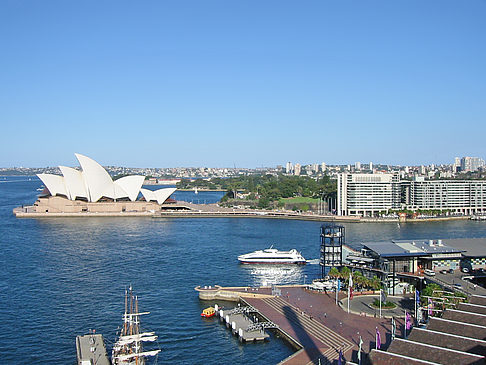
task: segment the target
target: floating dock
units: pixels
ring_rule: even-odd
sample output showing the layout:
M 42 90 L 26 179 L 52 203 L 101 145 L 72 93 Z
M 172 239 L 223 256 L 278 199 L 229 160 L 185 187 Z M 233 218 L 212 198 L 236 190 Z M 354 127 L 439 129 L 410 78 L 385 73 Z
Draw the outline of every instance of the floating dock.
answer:
M 224 322 L 227 327 L 231 329 L 232 333 L 237 336 L 240 342 L 248 342 L 263 341 L 270 337 L 265 331 L 265 329 L 274 328 L 278 327 L 272 322 L 263 322 L 259 321 L 257 316 L 258 312 L 256 309 L 250 306 L 240 306 L 235 308 L 227 310 L 220 309 L 217 313 L 220 321 Z
M 77 361 L 77 365 L 110 365 L 106 350 L 106 349 L 102 334 L 90 334 L 76 337 Z

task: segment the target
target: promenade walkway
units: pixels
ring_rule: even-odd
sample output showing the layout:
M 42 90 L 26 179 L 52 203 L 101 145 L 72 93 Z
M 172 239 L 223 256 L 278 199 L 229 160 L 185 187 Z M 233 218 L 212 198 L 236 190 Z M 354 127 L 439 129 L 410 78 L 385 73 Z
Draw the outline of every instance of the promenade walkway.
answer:
M 393 317 L 397 318 L 404 317 L 405 310 L 410 313 L 413 313 L 415 308 L 414 298 L 410 297 L 388 296 L 386 300 L 394 303 L 398 306 L 393 309 L 388 309 L 382 308 L 382 317 L 389 318 Z M 371 305 L 375 299 L 379 299 L 379 295 L 365 295 L 361 296 L 355 296 L 350 302 L 350 312 L 360 315 L 366 314 L 368 316 L 379 317 L 379 308 L 375 308 Z M 347 311 L 347 298 L 343 298 L 341 301 L 343 310 Z
M 382 319 L 371 317 L 366 317 L 346 312 L 336 305 L 333 294 L 316 293 L 311 292 L 300 287 L 281 287 L 282 296 L 267 298 L 244 298 L 246 302 L 259 310 L 262 315 L 273 322 L 279 325 L 280 329 L 301 345 L 303 349 L 281 362 L 286 365 L 303 364 L 318 364 L 320 359 L 320 364 L 336 364 L 341 349 L 347 361 L 357 360 L 359 337 L 363 339 L 363 352 L 368 353 L 375 345 L 376 328 L 380 331 L 382 342 L 382 348 L 386 348 L 391 341 L 391 321 L 387 319 Z M 400 322 L 396 325 L 400 329 Z

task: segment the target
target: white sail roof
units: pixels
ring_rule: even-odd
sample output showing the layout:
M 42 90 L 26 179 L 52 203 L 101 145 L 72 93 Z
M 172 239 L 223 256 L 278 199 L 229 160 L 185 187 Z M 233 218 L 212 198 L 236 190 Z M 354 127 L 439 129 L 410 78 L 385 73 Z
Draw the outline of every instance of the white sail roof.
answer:
M 164 189 L 159 189 L 155 191 L 155 192 L 157 199 L 158 204 L 162 204 L 178 189 L 174 188 L 162 188 Z
M 115 191 L 113 181 L 108 173 L 100 164 L 88 157 L 77 153 L 75 155 L 79 162 L 83 170 L 83 175 L 87 188 L 90 202 L 96 202 L 103 196 L 115 199 Z
M 140 190 L 146 201 L 157 201 L 158 204 L 163 204 L 170 196 L 172 194 L 178 189 L 175 188 L 162 188 L 164 189 L 160 189 L 153 191 L 146 189 L 140 189 Z
M 135 201 L 137 198 L 141 188 L 145 179 L 145 176 L 137 175 L 132 175 L 130 176 L 126 176 L 116 180 L 114 182 L 115 185 L 118 186 L 124 190 L 126 195 L 124 196 L 116 196 L 115 199 L 118 199 L 124 197 L 128 197 L 131 201 Z
M 42 173 L 37 175 L 49 191 L 52 196 L 61 195 L 65 195 L 63 196 L 69 197 L 65 184 L 64 176 L 55 175 L 51 174 Z
M 63 175 L 69 199 L 74 200 L 78 197 L 86 198 L 87 200 L 88 195 L 82 173 L 76 169 L 64 166 L 59 166 L 60 169 Z
M 166 188 L 153 191 L 141 188 L 146 176 L 136 175 L 132 175 L 123 177 L 114 181 L 105 169 L 98 163 L 89 157 L 76 153 L 75 155 L 81 165 L 82 171 L 77 170 L 66 166 L 59 166 L 63 176 L 48 174 L 37 174 L 52 195 L 63 195 L 72 200 L 79 198 L 85 198 L 90 202 L 97 202 L 103 197 L 111 198 L 115 200 L 125 198 L 136 201 L 141 191 L 146 201 L 156 201 L 162 205 L 177 188 Z

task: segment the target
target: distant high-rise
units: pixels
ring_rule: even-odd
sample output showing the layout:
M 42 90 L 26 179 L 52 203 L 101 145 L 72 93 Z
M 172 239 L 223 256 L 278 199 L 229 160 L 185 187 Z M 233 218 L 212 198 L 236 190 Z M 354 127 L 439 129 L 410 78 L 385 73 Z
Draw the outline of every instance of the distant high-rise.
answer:
M 293 171 L 293 164 L 291 162 L 287 162 L 286 165 L 286 172 L 287 174 L 291 174 Z
M 294 166 L 294 175 L 299 176 L 301 173 L 301 165 L 298 163 L 297 162 Z
M 326 171 L 327 168 L 326 163 L 322 162 L 321 165 L 321 170 L 322 172 Z
M 357 170 L 361 170 L 361 163 L 359 162 L 355 162 L 355 169 Z
M 476 171 L 480 168 L 485 166 L 485 161 L 482 159 L 478 157 L 463 157 L 460 162 L 461 170 L 461 171 L 466 172 L 471 172 Z
M 371 161 L 369 164 L 369 170 L 373 170 L 373 164 Z
M 461 159 L 459 157 L 455 157 L 455 159 L 454 166 L 459 167 L 461 166 Z

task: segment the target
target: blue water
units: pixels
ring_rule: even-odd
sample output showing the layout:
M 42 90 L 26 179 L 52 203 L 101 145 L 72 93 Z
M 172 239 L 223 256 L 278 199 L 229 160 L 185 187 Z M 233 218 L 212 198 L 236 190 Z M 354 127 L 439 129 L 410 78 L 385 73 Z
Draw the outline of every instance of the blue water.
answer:
M 319 265 L 289 268 L 239 266 L 235 256 L 274 244 L 279 249 L 299 248 L 307 259 L 318 258 L 320 223 L 266 219 L 221 218 L 215 219 L 90 218 L 17 219 L 12 214 L 13 207 L 34 203 L 40 183 L 37 178 L 9 177 L 0 179 L 0 235 L 2 239 L 0 253 L 2 268 L 0 272 L 0 351 L 3 363 L 14 364 L 36 363 L 75 364 L 75 336 L 94 328 L 105 336 L 109 350 L 121 321 L 124 289 L 131 283 L 139 296 L 140 310 L 152 313 L 142 318 L 142 326 L 158 334 L 162 350 L 157 363 L 200 364 L 275 364 L 293 352 L 281 339 L 273 338 L 267 343 L 242 345 L 216 320 L 201 320 L 200 311 L 211 303 L 200 302 L 194 288 L 198 285 L 258 285 L 274 283 L 302 283 L 319 276 Z M 486 237 L 485 222 L 460 221 L 445 223 L 437 223 L 395 224 L 345 224 L 348 244 L 357 245 L 362 241 L 413 238 Z M 199 199 L 193 192 L 178 192 L 178 199 Z M 222 193 L 208 193 L 207 199 L 218 200 Z

